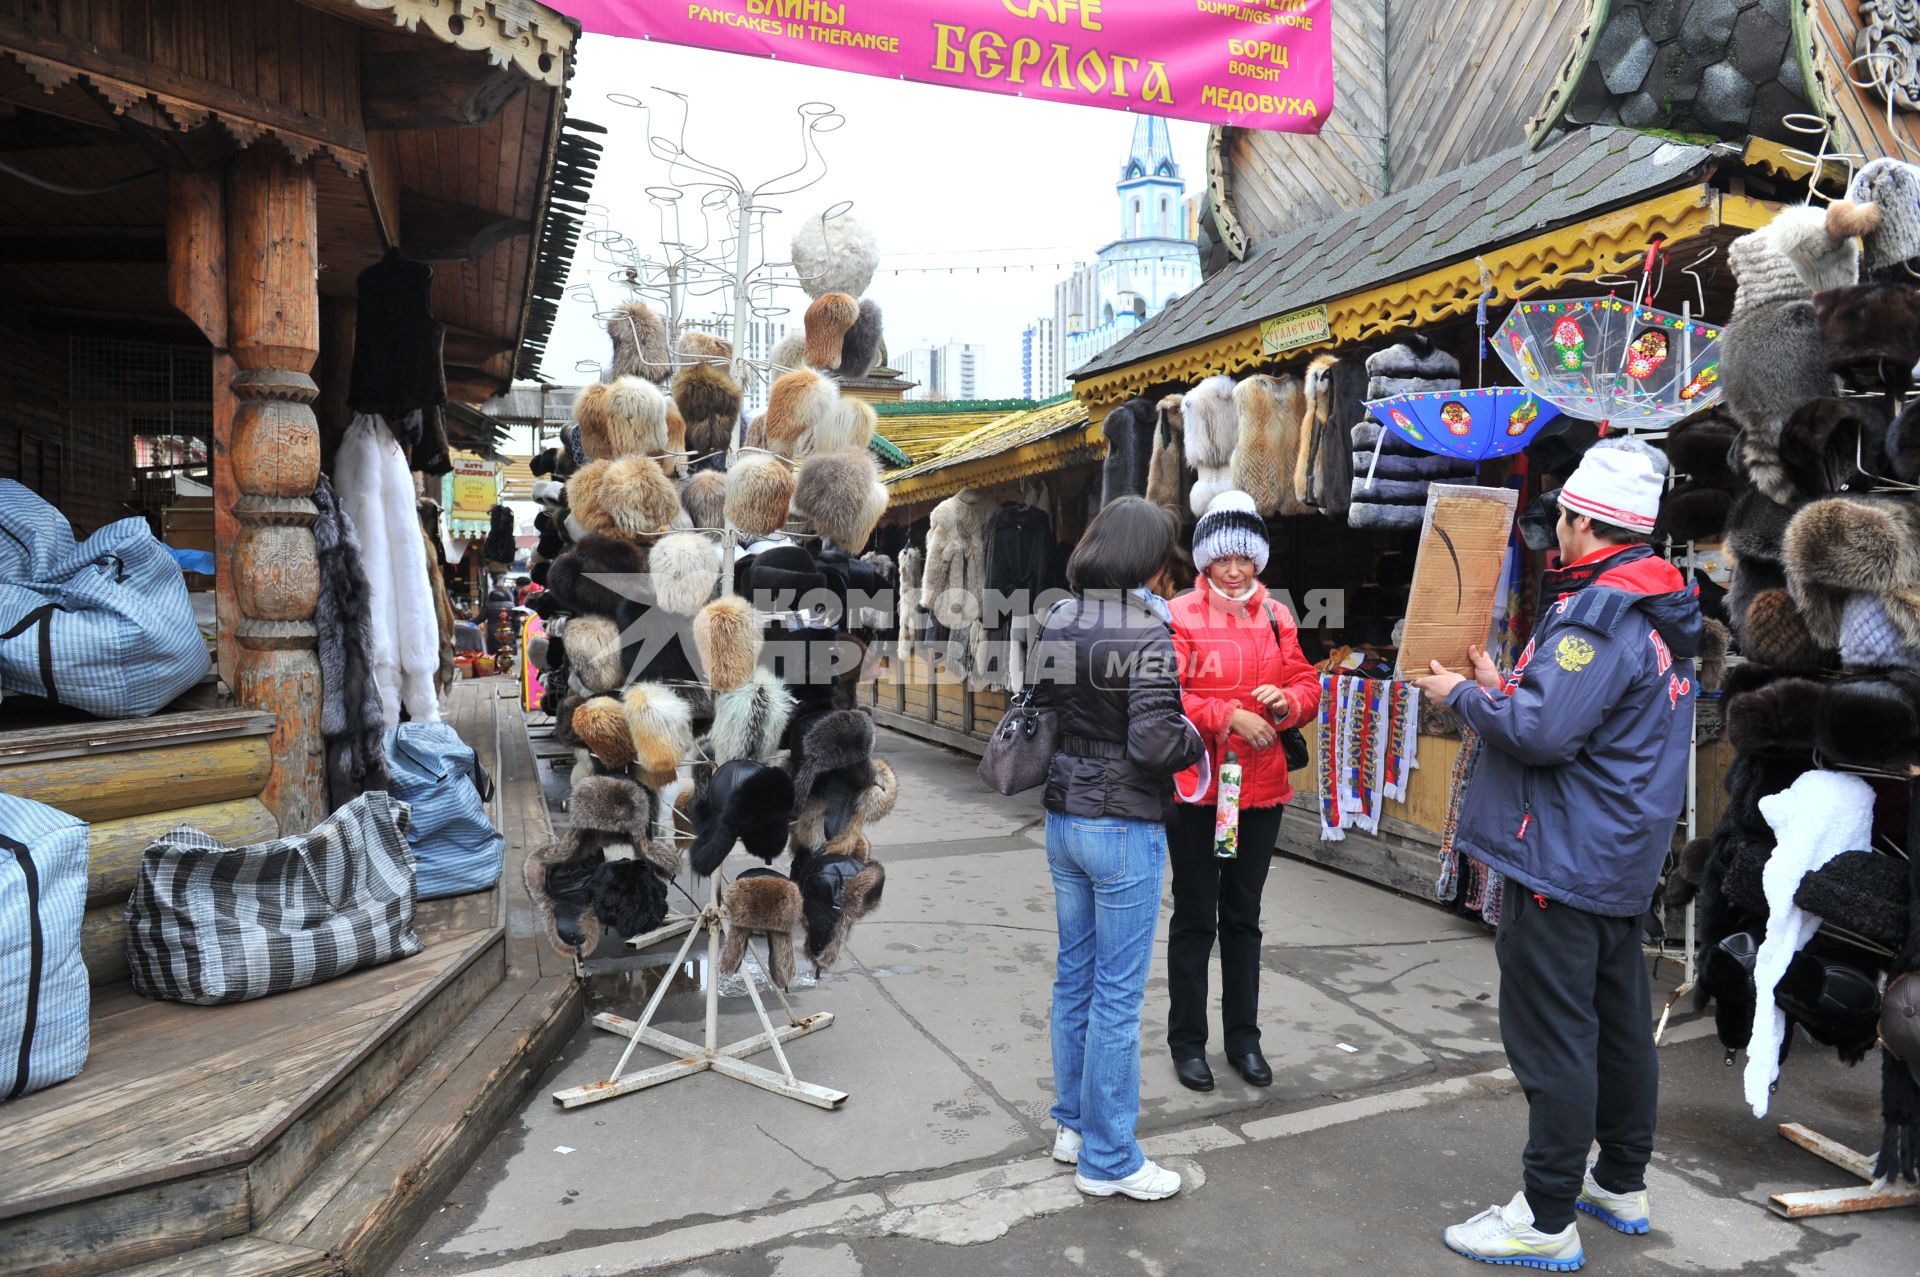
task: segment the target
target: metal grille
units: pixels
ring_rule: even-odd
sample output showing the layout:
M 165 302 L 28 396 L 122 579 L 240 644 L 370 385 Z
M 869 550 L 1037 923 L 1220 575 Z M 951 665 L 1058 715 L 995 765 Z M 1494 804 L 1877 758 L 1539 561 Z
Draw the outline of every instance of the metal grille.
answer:
M 69 391 L 73 409 L 122 432 L 131 442 L 134 471 L 142 505 L 165 505 L 172 499 L 172 478 L 183 476 L 210 480 L 209 445 L 212 433 L 212 353 L 206 348 L 141 341 L 75 336 L 69 342 Z

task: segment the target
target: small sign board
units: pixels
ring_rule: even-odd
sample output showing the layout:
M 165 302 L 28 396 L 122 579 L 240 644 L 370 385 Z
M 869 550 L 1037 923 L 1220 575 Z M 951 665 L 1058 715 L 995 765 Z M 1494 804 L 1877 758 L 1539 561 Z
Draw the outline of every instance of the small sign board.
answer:
M 1324 303 L 1262 321 L 1261 332 L 1263 354 L 1270 356 L 1329 339 L 1331 334 L 1328 308 Z

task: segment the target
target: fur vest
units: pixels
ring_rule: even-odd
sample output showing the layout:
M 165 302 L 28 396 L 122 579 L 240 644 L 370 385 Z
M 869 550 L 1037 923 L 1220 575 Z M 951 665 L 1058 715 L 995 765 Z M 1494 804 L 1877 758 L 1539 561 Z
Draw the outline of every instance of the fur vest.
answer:
M 1109 412 L 1102 426 L 1108 450 L 1103 466 L 1102 501 L 1103 506 L 1124 495 L 1145 495 L 1156 424 L 1156 413 L 1152 404 L 1144 398 L 1134 397 Z
M 330 806 L 337 809 L 364 792 L 391 788 L 384 747 L 384 729 L 379 692 L 371 672 L 370 657 L 373 641 L 367 576 L 357 531 L 338 507 L 330 481 L 322 474 L 312 496 L 318 513 L 313 527 L 320 581 L 315 610 L 316 648 L 322 683 L 321 732 L 327 748 L 327 775 Z
M 440 720 L 433 682 L 439 665 L 438 629 L 426 565 L 426 544 L 416 509 L 413 481 L 404 456 L 386 426 L 376 417 L 360 415 L 350 425 L 335 462 L 335 481 L 341 506 L 362 539 L 372 637 L 372 673 L 379 690 L 383 725 L 397 725 L 403 705 L 414 722 L 431 722 Z
M 918 547 L 907 547 L 900 552 L 898 563 L 898 634 L 896 648 L 898 658 L 904 663 L 910 658 L 914 642 L 920 637 L 925 625 L 925 609 L 921 595 L 924 555 Z
M 443 365 L 445 329 L 431 314 L 432 266 L 402 257 L 397 250 L 390 250 L 382 260 L 363 270 L 358 278 L 354 345 L 348 402 L 356 413 L 375 414 L 394 419 L 448 402 Z
M 985 666 L 985 631 L 981 621 L 986 568 L 986 532 L 996 506 L 988 496 L 972 489 L 965 489 L 935 507 L 930 517 L 921 592 L 923 606 L 934 619 L 949 629 L 949 662 L 962 674 L 971 674 Z

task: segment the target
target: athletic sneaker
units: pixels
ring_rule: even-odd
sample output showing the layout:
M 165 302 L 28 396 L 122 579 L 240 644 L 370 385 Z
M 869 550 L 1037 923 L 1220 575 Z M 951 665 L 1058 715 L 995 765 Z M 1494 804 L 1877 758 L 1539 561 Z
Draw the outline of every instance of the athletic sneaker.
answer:
M 1091 1180 L 1076 1171 L 1075 1182 L 1079 1191 L 1090 1196 L 1103 1197 L 1121 1195 L 1140 1201 L 1154 1201 L 1170 1197 L 1180 1190 L 1182 1182 L 1178 1173 L 1163 1168 L 1147 1159 L 1135 1173 L 1118 1180 Z
M 1081 1134 L 1063 1126 L 1057 1128 L 1056 1138 L 1052 1152 L 1052 1160 L 1069 1165 L 1077 1165 L 1084 1142 Z
M 1579 1210 L 1589 1213 L 1617 1231 L 1632 1235 L 1647 1234 L 1650 1229 L 1650 1215 L 1648 1195 L 1644 1189 L 1624 1194 L 1612 1193 L 1599 1185 L 1590 1167 L 1586 1173 L 1576 1205 Z
M 1575 1223 L 1568 1225 L 1563 1231 L 1548 1234 L 1533 1227 L 1534 1217 L 1523 1191 L 1505 1206 L 1493 1206 L 1460 1224 L 1449 1227 L 1444 1232 L 1445 1244 L 1456 1253 L 1481 1262 L 1562 1272 L 1579 1270 L 1585 1262 Z

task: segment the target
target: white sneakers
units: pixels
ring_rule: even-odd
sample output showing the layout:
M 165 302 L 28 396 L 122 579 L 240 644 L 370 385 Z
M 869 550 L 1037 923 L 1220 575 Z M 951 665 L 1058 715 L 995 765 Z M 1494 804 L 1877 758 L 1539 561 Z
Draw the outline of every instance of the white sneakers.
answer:
M 1057 1128 L 1056 1138 L 1052 1152 L 1052 1160 L 1069 1165 L 1077 1165 L 1084 1142 L 1082 1134 L 1062 1126 Z
M 1463 1223 L 1446 1228 L 1444 1235 L 1445 1244 L 1457 1253 L 1480 1262 L 1564 1272 L 1578 1270 L 1585 1262 L 1575 1223 L 1551 1235 L 1534 1228 L 1534 1216 L 1523 1192 L 1519 1193 L 1505 1206 L 1493 1206 Z
M 1179 1174 L 1161 1167 L 1147 1159 L 1133 1174 L 1117 1180 L 1090 1180 L 1076 1170 L 1075 1183 L 1079 1191 L 1089 1196 L 1106 1197 L 1121 1195 L 1139 1201 L 1156 1201 L 1172 1196 L 1180 1190 L 1182 1183 Z
M 1576 1205 L 1578 1209 L 1594 1216 L 1615 1230 L 1630 1235 L 1646 1234 L 1650 1228 L 1650 1214 L 1648 1194 L 1645 1190 L 1623 1194 L 1613 1194 L 1599 1185 L 1589 1166 Z

